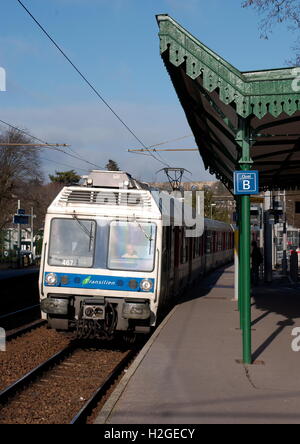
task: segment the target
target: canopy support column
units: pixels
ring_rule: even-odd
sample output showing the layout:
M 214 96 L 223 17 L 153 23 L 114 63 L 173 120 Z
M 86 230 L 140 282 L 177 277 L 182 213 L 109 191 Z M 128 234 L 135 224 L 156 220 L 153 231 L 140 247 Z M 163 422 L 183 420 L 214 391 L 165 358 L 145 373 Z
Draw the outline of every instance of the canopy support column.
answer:
M 240 292 L 241 301 L 240 302 L 243 338 L 243 360 L 244 364 L 252 364 L 252 348 L 251 325 L 251 271 L 250 258 L 251 240 L 250 217 L 250 195 L 242 195 L 240 198 L 240 265 L 239 270 Z M 239 129 L 237 135 L 237 141 L 241 148 L 241 158 L 239 162 L 242 170 L 250 170 L 253 162 L 250 156 L 250 128 L 249 119 L 239 118 Z

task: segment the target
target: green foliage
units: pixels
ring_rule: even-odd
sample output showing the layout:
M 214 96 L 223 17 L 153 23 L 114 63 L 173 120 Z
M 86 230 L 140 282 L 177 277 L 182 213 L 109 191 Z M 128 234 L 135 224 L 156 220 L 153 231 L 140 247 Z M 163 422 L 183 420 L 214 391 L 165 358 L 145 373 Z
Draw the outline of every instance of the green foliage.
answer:
M 54 175 L 49 175 L 49 177 L 52 183 L 57 183 L 62 184 L 66 186 L 69 186 L 78 184 L 81 178 L 74 170 L 69 170 L 71 171 L 60 172 L 56 171 Z
M 109 159 L 108 164 L 107 162 L 106 169 L 109 171 L 120 171 L 118 164 L 113 160 Z
M 205 217 L 210 219 L 212 216 L 212 219 L 228 223 L 232 222 L 231 221 L 231 216 L 230 212 L 226 206 L 220 204 L 216 199 L 218 198 L 218 194 L 210 188 L 204 188 L 204 209 Z M 224 188 L 222 184 L 218 188 L 219 190 Z M 217 206 L 212 206 L 215 202 Z
M 206 219 L 211 217 L 211 205 L 213 202 L 213 195 L 214 195 L 213 191 L 209 188 L 205 188 L 204 191 L 204 211 Z

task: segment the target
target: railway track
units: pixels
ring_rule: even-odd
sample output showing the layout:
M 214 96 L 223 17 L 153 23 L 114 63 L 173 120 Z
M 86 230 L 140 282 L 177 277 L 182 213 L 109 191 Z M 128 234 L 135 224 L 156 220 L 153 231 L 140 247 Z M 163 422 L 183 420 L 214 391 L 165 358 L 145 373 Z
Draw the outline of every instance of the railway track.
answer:
M 10 341 L 26 334 L 47 324 L 47 321 L 41 320 L 39 320 L 34 322 L 27 324 L 23 327 L 11 330 L 7 333 L 6 340 Z
M 26 333 L 26 328 L 29 324 L 33 324 L 35 321 L 39 321 L 40 317 L 40 304 L 36 304 L 5 314 L 0 316 L 0 327 L 4 328 L 8 331 L 17 331 L 18 328 L 22 335 L 22 327 Z M 27 330 L 28 332 L 28 327 Z
M 46 321 L 42 320 L 35 320 L 32 322 L 28 322 L 26 317 L 24 323 L 16 328 L 11 328 L 7 331 L 6 340 L 8 341 L 12 340 L 46 324 Z M 0 327 L 5 326 L 8 319 L 12 322 L 12 318 L 17 317 L 23 314 L 26 314 L 32 312 L 36 312 L 40 308 L 40 304 L 36 304 L 13 312 L 4 314 L 0 316 Z
M 12 384 L 0 392 L 0 424 L 9 423 L 14 424 L 18 423 L 51 424 L 76 424 L 85 423 L 87 418 L 109 388 L 137 353 L 137 348 L 122 350 L 115 350 L 115 346 L 107 347 L 103 349 L 79 347 L 77 341 L 72 341 L 68 346 L 48 359 Z
M 0 316 L 0 322 L 4 320 L 5 319 L 7 319 L 17 315 L 23 313 L 30 311 L 31 311 L 40 307 L 40 304 L 35 304 L 37 305 L 34 305 L 27 307 L 24 308 L 10 313 L 6 313 L 6 314 Z

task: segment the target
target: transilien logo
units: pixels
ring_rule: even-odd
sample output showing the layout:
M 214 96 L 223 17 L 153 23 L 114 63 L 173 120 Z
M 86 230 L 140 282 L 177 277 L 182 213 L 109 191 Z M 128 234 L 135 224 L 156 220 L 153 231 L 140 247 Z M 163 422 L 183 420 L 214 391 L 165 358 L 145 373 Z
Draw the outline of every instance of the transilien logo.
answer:
M 83 286 L 84 285 L 88 285 L 91 280 L 91 276 L 88 277 L 82 281 Z

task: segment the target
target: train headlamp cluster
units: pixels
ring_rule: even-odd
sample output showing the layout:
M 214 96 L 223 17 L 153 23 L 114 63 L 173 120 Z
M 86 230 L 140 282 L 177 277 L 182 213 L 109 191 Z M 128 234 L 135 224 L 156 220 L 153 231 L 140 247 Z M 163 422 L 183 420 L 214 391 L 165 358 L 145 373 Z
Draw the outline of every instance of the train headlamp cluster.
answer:
M 122 314 L 125 319 L 136 319 L 145 320 L 150 318 L 151 313 L 149 303 L 135 302 L 130 302 L 128 301 L 123 304 L 123 310 Z
M 89 319 L 93 320 L 104 319 L 105 315 L 105 306 L 99 306 L 95 305 L 97 306 L 84 306 L 83 313 L 83 319 Z
M 145 279 L 141 281 L 140 286 L 142 290 L 142 291 L 149 292 L 151 291 L 153 287 L 153 283 L 149 279 Z
M 46 275 L 45 280 L 47 284 L 51 286 L 55 286 L 57 284 L 58 280 L 57 275 L 54 273 L 50 273 Z

